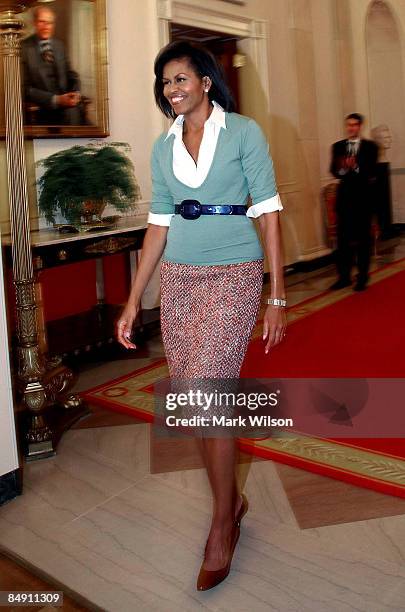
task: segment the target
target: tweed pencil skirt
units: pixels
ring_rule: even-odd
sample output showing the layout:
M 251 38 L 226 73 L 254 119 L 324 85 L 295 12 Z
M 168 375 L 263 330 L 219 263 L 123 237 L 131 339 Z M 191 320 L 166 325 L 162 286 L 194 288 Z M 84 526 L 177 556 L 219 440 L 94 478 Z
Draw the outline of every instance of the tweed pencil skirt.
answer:
M 170 377 L 199 378 L 215 378 L 238 377 L 259 310 L 263 284 L 263 259 L 245 262 L 220 265 L 193 265 L 162 261 L 160 273 L 161 307 L 160 311 L 162 339 L 168 364 Z
M 161 288 L 161 333 L 171 381 L 171 392 L 180 393 L 188 392 L 192 388 L 206 394 L 217 392 L 236 395 L 240 371 L 259 311 L 263 284 L 263 259 L 231 264 L 203 266 L 162 261 L 160 274 Z M 209 418 L 209 423 L 202 427 L 200 423 L 187 429 L 196 437 L 233 437 L 240 434 L 240 427 L 213 427 L 212 422 L 213 416 L 231 419 L 235 414 L 235 407 L 220 404 L 210 405 L 209 413 L 202 405 L 188 404 L 181 407 L 179 415 L 187 420 L 194 416 Z

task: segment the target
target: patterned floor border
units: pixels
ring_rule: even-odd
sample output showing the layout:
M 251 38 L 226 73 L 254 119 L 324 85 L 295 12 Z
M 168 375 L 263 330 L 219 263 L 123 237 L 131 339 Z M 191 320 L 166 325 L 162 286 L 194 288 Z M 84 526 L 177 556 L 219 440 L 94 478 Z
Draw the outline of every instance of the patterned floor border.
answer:
M 242 450 L 261 457 L 281 462 L 316 473 L 389 494 L 405 498 L 405 460 L 375 451 L 369 451 L 353 445 L 291 433 L 259 441 L 240 439 L 239 444 Z M 112 410 L 135 416 L 148 422 L 154 422 L 154 404 L 153 384 L 169 376 L 165 359 L 160 359 L 155 362 L 127 375 L 89 390 L 82 394 L 85 400 Z M 288 319 L 289 325 L 313 313 L 342 300 L 352 293 L 352 287 L 334 292 L 327 291 L 306 300 L 288 309 Z M 370 277 L 370 286 L 405 270 L 405 257 L 373 271 Z M 259 315 L 252 339 L 260 338 L 262 331 L 261 324 L 265 306 Z

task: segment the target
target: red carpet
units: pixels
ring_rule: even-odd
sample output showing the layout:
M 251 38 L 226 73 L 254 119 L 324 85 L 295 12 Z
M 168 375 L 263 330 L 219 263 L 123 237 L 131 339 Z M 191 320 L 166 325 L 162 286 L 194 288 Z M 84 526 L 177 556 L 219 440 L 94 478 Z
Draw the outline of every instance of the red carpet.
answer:
M 364 292 L 355 293 L 336 303 L 330 305 L 288 326 L 285 341 L 264 354 L 264 341 L 258 339 L 250 344 L 241 373 L 242 377 L 325 377 L 397 377 L 401 378 L 405 376 L 405 272 L 400 272 L 371 286 Z
M 249 346 L 241 373 L 241 377 L 264 378 L 282 377 L 311 378 L 405 378 L 405 271 L 401 271 L 372 285 L 365 291 L 352 294 L 342 300 L 327 306 L 289 325 L 286 338 L 283 343 L 275 347 L 265 356 L 264 343 L 260 338 L 253 341 Z M 370 466 L 370 475 L 361 475 L 352 470 L 338 469 L 302 456 L 291 455 L 245 441 L 241 442 L 243 448 L 261 456 L 270 458 L 325 475 L 335 477 L 355 484 L 405 497 L 405 460 L 405 432 L 397 432 L 403 437 L 382 439 L 365 439 L 347 438 L 343 440 L 330 439 L 336 452 L 346 449 L 363 449 L 373 452 L 375 459 L 391 457 L 394 462 L 386 465 L 387 473 L 392 468 L 396 475 L 396 483 L 389 483 L 379 478 L 372 478 L 371 471 L 378 472 L 378 463 Z M 370 458 L 368 453 L 362 457 L 365 467 Z M 349 462 L 354 458 L 348 456 Z
M 373 272 L 371 284 L 365 292 L 353 293 L 350 288 L 341 292 L 326 292 L 289 309 L 289 322 L 286 339 L 265 356 L 261 320 L 257 325 L 242 368 L 241 376 L 251 378 L 405 378 L 405 326 L 404 315 L 405 293 L 405 259 Z M 243 450 L 267 458 L 396 496 L 405 497 L 405 432 L 399 431 L 398 438 L 376 439 L 323 439 L 292 433 L 289 438 L 277 437 L 259 441 L 244 439 L 239 441 Z M 162 359 L 131 374 L 97 387 L 82 394 L 88 402 L 153 422 L 153 383 L 167 376 L 167 367 Z

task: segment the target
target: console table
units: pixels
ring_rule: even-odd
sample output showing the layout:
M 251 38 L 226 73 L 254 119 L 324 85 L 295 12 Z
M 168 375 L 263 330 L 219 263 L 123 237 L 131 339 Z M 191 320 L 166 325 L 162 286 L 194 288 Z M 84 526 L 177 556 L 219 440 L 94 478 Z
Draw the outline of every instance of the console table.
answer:
M 147 227 L 147 214 L 121 218 L 113 228 L 76 233 L 62 233 L 52 228 L 31 231 L 31 244 L 35 274 L 38 309 L 39 341 L 43 353 L 50 356 L 59 355 L 63 357 L 76 356 L 84 352 L 88 352 L 114 342 L 114 324 L 123 305 L 105 304 L 102 258 L 109 255 L 126 252 L 130 260 L 130 267 L 132 271 L 136 270 L 139 251 L 142 246 Z M 41 291 L 41 271 L 47 269 L 84 261 L 90 259 L 96 259 L 96 279 L 97 304 L 91 311 L 46 323 L 42 306 Z M 134 325 L 135 334 L 145 333 L 149 329 L 155 329 L 159 323 L 159 308 L 148 310 L 140 310 Z M 3 245 L 6 250 L 6 259 L 11 265 L 11 243 L 10 236 L 3 236 Z M 128 292 L 130 287 L 130 277 L 128 283 Z

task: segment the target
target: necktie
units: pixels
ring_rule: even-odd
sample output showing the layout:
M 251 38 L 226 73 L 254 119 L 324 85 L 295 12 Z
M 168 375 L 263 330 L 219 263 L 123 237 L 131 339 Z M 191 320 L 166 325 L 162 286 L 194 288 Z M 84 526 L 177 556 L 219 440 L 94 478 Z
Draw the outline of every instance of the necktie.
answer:
M 41 44 L 41 55 L 43 60 L 48 63 L 54 63 L 55 61 L 54 55 L 53 52 L 51 45 L 48 41 L 43 41 Z

